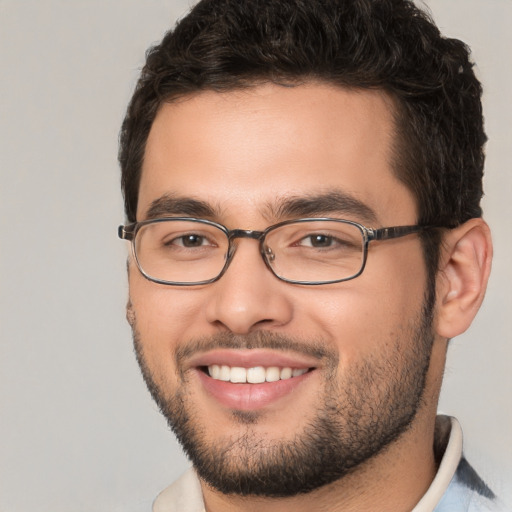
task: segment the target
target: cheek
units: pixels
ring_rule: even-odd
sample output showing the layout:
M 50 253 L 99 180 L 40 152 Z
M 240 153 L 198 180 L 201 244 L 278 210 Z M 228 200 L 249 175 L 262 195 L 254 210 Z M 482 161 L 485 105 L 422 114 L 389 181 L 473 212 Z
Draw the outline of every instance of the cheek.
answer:
M 144 355 L 148 362 L 154 361 L 158 364 L 173 357 L 175 347 L 181 341 L 190 336 L 190 331 L 199 324 L 201 312 L 200 303 L 190 291 L 156 284 L 147 280 L 135 272 L 131 272 L 129 282 L 130 299 L 136 321 L 136 325 Z
M 383 250 L 378 257 L 369 256 L 366 268 L 362 275 L 351 281 L 313 290 L 315 301 L 311 301 L 311 296 L 302 298 L 299 313 L 308 317 L 313 325 L 320 326 L 326 339 L 331 341 L 339 352 L 342 359 L 353 361 L 394 346 L 410 342 L 408 333 L 416 327 L 421 314 L 425 296 L 426 276 L 424 265 L 420 251 L 394 251 L 393 258 L 390 250 L 386 258 Z M 378 264 L 385 261 L 385 265 Z
M 366 294 L 371 294 L 379 305 L 377 310 L 381 310 L 383 315 L 387 316 L 391 311 L 407 313 L 416 310 L 423 302 L 426 289 L 426 272 L 421 245 L 417 237 L 411 239 L 406 237 L 375 244 L 374 248 L 370 247 L 366 268 L 363 275 L 364 281 L 363 286 L 366 290 Z

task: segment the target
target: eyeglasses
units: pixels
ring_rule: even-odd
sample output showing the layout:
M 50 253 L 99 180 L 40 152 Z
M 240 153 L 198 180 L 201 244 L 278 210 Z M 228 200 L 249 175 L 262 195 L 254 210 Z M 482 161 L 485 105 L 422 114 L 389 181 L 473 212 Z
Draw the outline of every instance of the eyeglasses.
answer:
M 173 217 L 148 220 L 118 227 L 119 238 L 131 241 L 136 264 L 144 277 L 156 283 L 179 286 L 201 285 L 215 282 L 225 273 L 236 251 L 236 239 L 249 238 L 259 241 L 259 251 L 268 269 L 279 279 L 291 283 L 305 285 L 315 285 L 337 283 L 355 278 L 363 272 L 367 259 L 369 242 L 376 240 L 388 240 L 420 232 L 431 227 L 415 225 L 371 229 L 353 221 L 329 218 L 305 218 L 281 222 L 261 231 L 235 229 L 229 231 L 225 226 L 209 220 L 183 217 Z

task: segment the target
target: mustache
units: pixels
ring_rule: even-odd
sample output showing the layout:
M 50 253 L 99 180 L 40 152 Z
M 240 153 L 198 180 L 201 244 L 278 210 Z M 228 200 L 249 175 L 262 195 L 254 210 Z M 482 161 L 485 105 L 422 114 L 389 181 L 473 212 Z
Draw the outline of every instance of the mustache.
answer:
M 217 333 L 210 336 L 193 339 L 188 342 L 177 347 L 175 353 L 176 364 L 179 368 L 182 362 L 195 354 L 217 349 L 268 349 L 280 351 L 291 351 L 321 360 L 329 360 L 332 364 L 338 362 L 338 355 L 336 351 L 327 348 L 326 343 L 319 340 L 304 340 L 293 337 L 286 336 L 268 331 L 260 331 L 241 335 L 228 332 Z
M 305 355 L 326 363 L 327 368 L 335 369 L 340 361 L 338 351 L 333 349 L 322 339 L 309 339 L 287 336 L 269 331 L 256 331 L 247 334 L 241 335 L 230 332 L 221 332 L 208 336 L 199 337 L 179 344 L 175 350 L 175 360 L 177 368 L 181 368 L 183 361 L 198 353 L 219 349 L 268 349 L 272 350 L 294 352 Z M 137 318 L 130 299 L 128 299 L 126 310 L 127 319 L 132 329 L 136 355 L 139 363 L 142 359 L 142 346 L 140 334 L 137 328 Z

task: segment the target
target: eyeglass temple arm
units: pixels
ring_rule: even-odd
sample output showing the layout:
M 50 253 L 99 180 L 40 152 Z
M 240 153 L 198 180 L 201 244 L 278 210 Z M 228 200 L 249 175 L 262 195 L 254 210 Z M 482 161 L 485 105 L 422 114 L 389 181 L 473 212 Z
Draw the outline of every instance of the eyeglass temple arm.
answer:
M 136 225 L 136 223 L 132 223 L 134 224 L 124 225 L 120 225 L 118 228 L 118 237 L 125 240 L 132 241 L 134 237 L 134 229 Z
M 408 226 L 388 227 L 376 229 L 368 229 L 368 236 L 369 240 L 384 240 L 396 238 L 405 236 L 411 234 L 420 232 L 433 227 L 431 226 L 412 225 L 414 226 Z

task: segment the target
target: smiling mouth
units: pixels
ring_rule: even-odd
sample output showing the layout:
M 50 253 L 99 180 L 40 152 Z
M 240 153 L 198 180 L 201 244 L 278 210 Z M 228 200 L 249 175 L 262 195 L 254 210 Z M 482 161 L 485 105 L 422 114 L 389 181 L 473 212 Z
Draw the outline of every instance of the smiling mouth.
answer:
M 270 366 L 270 367 L 257 366 L 249 368 L 233 366 L 212 364 L 204 368 L 204 372 L 213 379 L 225 382 L 237 383 L 260 384 L 267 382 L 276 382 L 282 380 L 287 380 L 299 377 L 311 370 L 311 368 L 299 368 Z

